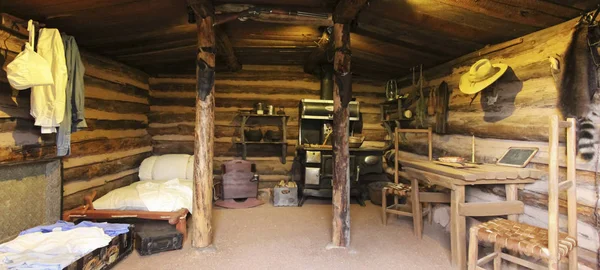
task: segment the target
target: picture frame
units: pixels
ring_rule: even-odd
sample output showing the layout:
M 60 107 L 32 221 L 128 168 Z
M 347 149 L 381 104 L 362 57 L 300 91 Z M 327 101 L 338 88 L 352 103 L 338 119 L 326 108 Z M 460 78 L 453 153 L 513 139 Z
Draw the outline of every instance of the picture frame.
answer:
M 500 157 L 496 163 L 496 165 L 503 166 L 517 167 L 522 168 L 526 166 L 536 154 L 540 150 L 536 147 L 509 147 L 505 153 Z

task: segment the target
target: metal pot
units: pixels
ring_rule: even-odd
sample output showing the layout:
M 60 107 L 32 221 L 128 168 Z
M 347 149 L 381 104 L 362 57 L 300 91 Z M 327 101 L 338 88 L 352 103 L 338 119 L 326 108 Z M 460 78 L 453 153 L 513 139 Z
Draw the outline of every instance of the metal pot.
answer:
M 283 137 L 282 131 L 271 130 L 267 130 L 269 131 L 266 131 L 264 137 L 265 141 L 276 142 L 282 141 L 282 137 Z
M 244 132 L 245 139 L 248 141 L 259 142 L 263 137 L 262 131 L 259 129 L 245 129 Z

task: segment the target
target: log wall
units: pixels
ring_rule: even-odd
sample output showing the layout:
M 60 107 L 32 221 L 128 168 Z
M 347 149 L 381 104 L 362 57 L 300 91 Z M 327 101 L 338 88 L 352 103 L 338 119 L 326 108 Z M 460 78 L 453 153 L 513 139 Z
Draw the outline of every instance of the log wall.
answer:
M 455 155 L 471 159 L 471 136 L 476 135 L 476 157 L 478 161 L 495 162 L 510 146 L 539 147 L 540 151 L 528 166 L 548 172 L 548 139 L 549 115 L 560 114 L 556 106 L 558 94 L 551 74 L 549 58 L 562 54 L 566 47 L 574 21 L 570 21 L 506 43 L 506 48 L 485 48 L 423 72 L 429 87 L 437 87 L 442 81 L 446 81 L 452 91 L 450 99 L 448 121 L 448 134 L 433 136 L 434 156 Z M 594 211 L 597 200 L 595 180 L 596 164 L 578 162 L 577 194 L 579 243 L 584 252 L 580 253 L 582 266 L 597 269 L 597 252 L 600 247 L 596 217 Z M 470 104 L 472 96 L 464 94 L 458 89 L 459 77 L 467 71 L 472 64 L 482 58 L 488 58 L 494 63 L 503 63 L 509 65 L 511 69 L 495 84 L 499 94 L 495 104 L 488 106 L 487 99 L 488 93 L 483 92 Z M 519 193 L 519 197 L 526 205 L 521 221 L 540 226 L 548 226 L 547 207 L 548 198 L 546 177 L 540 181 L 524 187 Z M 501 199 L 504 194 L 504 188 L 494 187 L 482 189 L 471 188 L 466 198 L 475 201 L 492 201 Z M 408 134 L 404 143 L 405 156 L 415 153 L 426 155 L 426 138 Z M 561 212 L 566 213 L 566 194 L 561 194 Z M 432 127 L 436 121 L 432 116 L 428 121 Z M 411 92 L 410 87 L 403 87 L 402 92 Z M 561 175 L 564 179 L 566 172 L 565 168 L 561 168 Z M 565 167 L 565 157 L 561 157 L 561 165 Z M 399 78 L 399 82 L 408 80 Z
M 259 66 L 245 65 L 241 71 L 233 73 L 217 73 L 215 85 L 215 139 L 214 168 L 216 174 L 220 174 L 220 166 L 222 162 L 241 157 L 241 146 L 232 143 L 233 138 L 239 138 L 239 118 L 235 117 L 239 109 L 249 110 L 258 102 L 275 105 L 275 112 L 278 106 L 284 106 L 286 114 L 290 116 L 287 126 L 288 130 L 287 134 L 288 148 L 286 165 L 278 161 L 281 154 L 279 146 L 265 145 L 248 147 L 248 159 L 254 162 L 261 177 L 261 187 L 273 186 L 274 182 L 289 176 L 298 136 L 298 104 L 302 98 L 319 99 L 320 81 L 316 77 L 304 73 L 301 66 Z M 194 124 L 195 80 L 194 76 L 180 75 L 164 76 L 150 79 L 150 94 L 149 133 L 152 137 L 154 154 L 179 153 L 193 154 Z M 367 141 L 382 141 L 385 133 L 379 122 L 379 104 L 385 97 L 381 82 L 355 80 L 353 86 L 353 94 L 361 104 L 361 110 L 364 123 L 363 131 Z M 262 126 L 263 133 L 269 128 Z
M 72 148 L 71 155 L 62 159 L 63 171 L 63 209 L 70 209 L 83 203 L 83 195 L 97 189 L 99 197 L 111 190 L 131 183 L 137 180 L 137 172 L 139 165 L 144 158 L 150 155 L 152 150 L 151 139 L 147 132 L 149 104 L 148 97 L 148 75 L 114 61 L 88 53 L 82 52 L 83 61 L 86 69 L 85 78 L 85 112 L 88 129 L 72 134 Z M 40 128 L 34 126 L 34 120 L 29 113 L 30 90 L 12 91 L 5 73 L 5 68 L 21 50 L 25 40 L 0 30 L 0 37 L 6 42 L 0 42 L 1 53 L 0 58 L 3 68 L 0 72 L 0 165 L 51 160 L 56 158 L 55 134 L 40 134 Z

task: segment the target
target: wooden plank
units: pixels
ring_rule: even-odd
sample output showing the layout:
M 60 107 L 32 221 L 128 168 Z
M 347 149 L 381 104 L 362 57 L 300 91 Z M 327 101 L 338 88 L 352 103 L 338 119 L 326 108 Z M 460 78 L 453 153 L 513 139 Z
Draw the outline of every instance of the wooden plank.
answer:
M 412 160 L 405 159 L 400 161 L 403 168 L 413 168 L 421 170 L 428 172 L 439 174 L 445 176 L 462 180 L 470 181 L 474 181 L 478 179 L 477 175 L 466 170 L 452 168 L 441 165 L 436 164 L 428 161 L 424 161 Z
M 518 199 L 518 190 L 517 185 L 513 184 L 507 184 L 506 186 L 505 184 L 506 196 L 506 200 L 510 202 L 517 202 L 521 203 Z M 522 212 L 520 213 L 512 214 L 511 216 L 509 213 L 508 219 L 512 221 L 518 221 L 518 215 L 516 214 L 521 214 Z
M 449 203 L 451 199 L 450 194 L 438 192 L 419 192 L 420 200 L 420 202 L 441 203 Z
M 567 152 L 567 183 L 570 183 L 570 187 L 567 188 L 561 182 L 558 186 L 559 191 L 566 188 L 567 191 L 567 206 L 568 210 L 567 223 L 569 237 L 570 236 L 577 239 L 578 235 L 577 221 L 577 189 L 576 185 L 577 181 L 576 162 L 576 149 L 577 137 L 576 132 L 577 126 L 574 118 L 569 118 L 566 122 L 570 124 L 567 130 L 566 140 Z M 569 268 L 574 269 L 578 267 L 578 257 L 577 248 L 573 248 L 568 254 L 569 260 Z M 552 177 L 558 177 L 558 171 L 552 171 L 557 174 Z M 557 167 L 558 167 L 558 164 L 552 164 Z M 549 196 L 550 194 L 550 186 L 549 188 Z M 597 190 L 595 194 L 599 194 Z M 548 181 L 553 180 L 549 178 Z
M 558 168 L 558 152 L 559 140 L 558 136 L 559 132 L 558 122 L 559 120 L 557 115 L 550 116 L 549 141 L 549 149 L 550 155 L 549 166 L 548 189 L 548 251 L 549 249 L 548 266 L 549 269 L 558 269 L 559 259 L 558 255 L 559 249 L 559 240 L 558 235 L 559 229 L 559 209 Z
M 459 213 L 461 216 L 482 217 L 490 216 L 513 215 L 522 214 L 524 211 L 524 206 L 523 202 L 517 201 L 507 201 L 505 202 L 494 202 L 472 203 L 462 203 L 459 207 Z

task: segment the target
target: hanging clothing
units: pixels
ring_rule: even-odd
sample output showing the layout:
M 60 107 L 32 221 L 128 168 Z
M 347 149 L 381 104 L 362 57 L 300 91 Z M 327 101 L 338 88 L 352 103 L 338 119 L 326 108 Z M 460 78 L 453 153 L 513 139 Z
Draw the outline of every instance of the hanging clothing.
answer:
M 56 29 L 45 28 L 40 30 L 40 34 L 37 47 L 39 56 L 40 55 L 50 64 L 54 82 L 53 85 L 36 86 L 32 87 L 31 100 L 31 114 L 35 119 L 35 126 L 41 126 L 41 134 L 54 133 L 64 117 L 66 105 L 65 104 L 65 90 L 68 77 L 66 68 L 64 46 L 59 31 Z
M 85 69 L 81 59 L 77 44 L 74 37 L 62 34 L 62 41 L 64 45 L 65 56 L 68 78 L 65 91 L 65 99 L 66 97 L 64 118 L 60 125 L 57 135 L 57 156 L 65 156 L 70 154 L 71 133 L 87 127 L 84 117 L 84 77 Z

